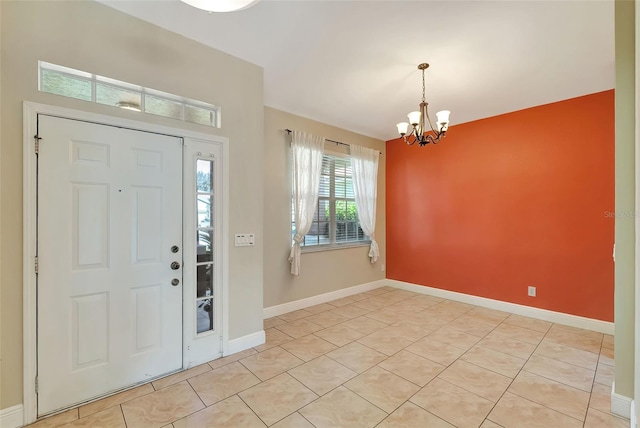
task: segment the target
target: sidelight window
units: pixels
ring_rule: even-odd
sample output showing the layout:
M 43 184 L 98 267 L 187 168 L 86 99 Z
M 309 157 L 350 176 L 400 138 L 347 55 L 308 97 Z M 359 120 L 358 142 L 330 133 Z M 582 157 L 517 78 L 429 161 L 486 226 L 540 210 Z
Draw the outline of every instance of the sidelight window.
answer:
M 214 175 L 214 160 L 196 159 L 196 199 L 197 233 L 196 266 L 197 264 L 196 323 L 198 334 L 214 330 L 215 310 L 214 280 L 214 241 L 214 206 L 215 200 L 213 179 Z

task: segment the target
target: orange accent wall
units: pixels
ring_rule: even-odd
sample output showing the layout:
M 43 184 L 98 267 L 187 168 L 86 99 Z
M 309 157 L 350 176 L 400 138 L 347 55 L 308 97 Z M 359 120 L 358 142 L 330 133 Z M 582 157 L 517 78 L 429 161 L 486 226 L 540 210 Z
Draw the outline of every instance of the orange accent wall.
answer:
M 614 237 L 614 90 L 602 92 L 449 127 L 448 135 L 438 144 L 422 147 L 405 145 L 400 139 L 387 141 L 386 180 L 387 278 L 607 321 L 613 321 L 614 275 L 612 256 Z M 537 287 L 537 297 L 527 297 L 527 288 L 531 285 Z

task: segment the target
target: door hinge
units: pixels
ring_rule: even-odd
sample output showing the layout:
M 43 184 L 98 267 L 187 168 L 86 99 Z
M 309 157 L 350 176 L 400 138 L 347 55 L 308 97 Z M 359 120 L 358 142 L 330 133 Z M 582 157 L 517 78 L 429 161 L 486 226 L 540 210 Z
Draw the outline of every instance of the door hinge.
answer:
M 35 378 L 35 393 L 38 394 L 39 392 L 39 379 L 37 375 Z
M 40 141 L 42 138 L 38 135 L 34 135 L 34 148 L 35 154 L 39 154 L 39 147 Z
M 34 260 L 34 270 L 36 274 L 38 274 L 39 268 L 39 259 L 37 255 Z

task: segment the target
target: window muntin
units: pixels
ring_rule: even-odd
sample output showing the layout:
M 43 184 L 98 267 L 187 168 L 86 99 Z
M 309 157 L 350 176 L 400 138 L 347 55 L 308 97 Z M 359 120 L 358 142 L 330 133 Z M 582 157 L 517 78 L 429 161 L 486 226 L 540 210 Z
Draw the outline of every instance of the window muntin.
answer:
M 214 105 L 190 99 L 102 76 L 97 75 L 74 69 L 39 61 L 39 87 L 40 91 L 110 106 L 114 106 L 213 127 L 220 127 L 220 108 Z
M 312 225 L 301 244 L 302 248 L 308 250 L 331 249 L 356 245 L 367 245 L 370 241 L 369 237 L 362 231 L 358 219 L 352 178 L 351 159 L 346 156 L 324 154 L 320 182 L 318 202 Z M 295 234 L 295 223 L 292 200 L 292 238 Z

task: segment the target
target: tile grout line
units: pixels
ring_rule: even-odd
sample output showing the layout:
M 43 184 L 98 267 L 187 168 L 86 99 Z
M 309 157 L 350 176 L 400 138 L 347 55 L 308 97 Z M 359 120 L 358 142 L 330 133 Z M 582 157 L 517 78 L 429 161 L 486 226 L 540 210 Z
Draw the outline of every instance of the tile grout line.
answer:
M 488 420 L 497 424 L 497 423 L 489 419 L 490 414 L 491 414 L 498 404 L 502 399 L 506 393 L 513 384 L 515 380 L 520 374 L 524 369 L 524 368 L 530 359 L 534 354 L 538 347 L 546 335 L 546 332 L 545 334 L 538 344 L 535 347 L 529 356 L 525 361 L 525 362 L 518 372 L 513 378 L 507 387 L 503 392 L 499 398 L 494 404 L 489 411 L 485 417 L 482 423 L 487 420 Z M 521 397 L 525 399 L 527 398 Z M 535 403 L 538 404 L 540 403 Z
M 196 396 L 200 402 L 204 407 L 195 411 L 189 413 L 178 418 L 174 420 L 169 421 L 167 424 L 173 426 L 173 423 L 186 418 L 192 415 L 208 408 L 208 407 L 203 401 L 197 392 L 193 387 L 188 380 L 189 379 L 185 379 L 175 384 L 174 385 L 184 382 L 189 386 Z M 171 386 L 167 386 L 167 388 L 168 388 L 173 385 L 169 385 Z M 160 390 L 165 389 L 167 389 L 165 387 Z M 164 426 L 166 425 L 161 425 Z
M 125 426 L 125 428 L 129 427 L 128 426 L 125 415 L 124 416 L 124 411 L 122 407 L 122 404 L 119 404 L 118 406 L 120 409 Z
M 239 394 L 240 393 L 237 393 L 233 395 L 236 395 L 253 413 L 264 425 L 268 427 L 269 426 L 255 411 Z M 280 422 L 278 421 L 273 424 Z M 259 385 L 258 383 L 257 385 L 253 385 L 255 386 Z
M 598 359 L 596 363 L 596 369 L 594 372 L 594 376 L 588 401 L 586 410 L 585 411 L 585 415 L 583 423 L 583 427 L 585 427 L 590 406 L 591 406 L 591 402 L 593 398 L 593 389 L 595 385 L 596 381 L 597 371 L 601 353 L 602 355 L 602 345 L 604 341 L 604 334 L 600 342 L 600 351 L 598 355 Z

